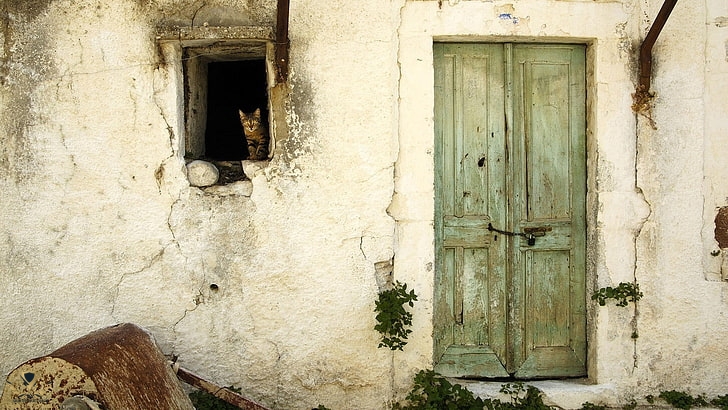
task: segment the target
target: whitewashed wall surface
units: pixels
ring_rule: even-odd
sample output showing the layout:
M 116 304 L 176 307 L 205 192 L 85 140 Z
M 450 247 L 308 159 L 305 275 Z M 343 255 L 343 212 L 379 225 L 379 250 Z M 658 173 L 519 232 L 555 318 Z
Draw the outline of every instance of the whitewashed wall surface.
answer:
M 405 397 L 417 370 L 432 368 L 435 285 L 435 144 L 433 42 L 585 44 L 586 48 L 586 256 L 587 378 L 538 382 L 556 405 L 578 407 L 587 399 L 615 406 L 672 388 L 710 396 L 728 394 L 724 379 L 728 358 L 728 194 L 728 3 L 722 0 L 679 1 L 653 48 L 653 122 L 631 110 L 638 72 L 638 50 L 663 2 L 655 0 L 487 0 L 369 1 L 289 0 L 290 73 L 286 82 L 276 80 L 273 51 L 277 4 L 275 0 L 2 0 L 0 10 L 0 378 L 30 358 L 40 357 L 94 330 L 118 323 L 132 322 L 152 332 L 161 350 L 186 368 L 220 385 L 240 387 L 244 395 L 274 409 L 309 409 L 322 404 L 332 409 L 385 409 Z M 207 50 L 219 59 L 238 59 L 241 52 L 261 52 L 268 69 L 268 108 L 273 141 L 269 160 L 245 163 L 246 180 L 231 185 L 194 183 L 202 171 L 188 177 L 190 142 L 194 140 L 195 103 L 191 54 Z M 394 278 L 418 292 L 410 341 L 402 352 L 379 348 L 373 308 L 382 284 L 382 268 L 392 261 Z M 628 307 L 600 306 L 588 297 L 598 288 L 637 281 L 645 297 Z M 489 383 L 463 381 L 475 391 L 487 391 Z

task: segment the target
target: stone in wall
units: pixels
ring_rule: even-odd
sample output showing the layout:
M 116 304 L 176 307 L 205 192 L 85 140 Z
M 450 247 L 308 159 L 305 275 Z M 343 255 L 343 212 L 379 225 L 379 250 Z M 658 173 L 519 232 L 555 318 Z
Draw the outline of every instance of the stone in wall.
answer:
M 191 186 L 202 187 L 214 185 L 218 180 L 220 174 L 216 166 L 209 162 L 201 160 L 195 160 L 190 162 L 186 165 L 187 169 L 188 177 Z

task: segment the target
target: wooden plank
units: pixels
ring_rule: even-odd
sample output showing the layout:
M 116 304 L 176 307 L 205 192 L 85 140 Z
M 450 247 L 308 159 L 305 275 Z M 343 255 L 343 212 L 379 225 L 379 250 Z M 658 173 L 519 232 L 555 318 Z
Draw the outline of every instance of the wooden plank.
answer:
M 176 372 L 179 378 L 189 384 L 205 391 L 210 394 L 242 409 L 247 410 L 267 410 L 269 409 L 251 400 L 247 399 L 239 394 L 227 388 L 219 386 L 206 380 L 199 376 L 183 368 L 177 368 Z
M 433 356 L 436 360 L 443 355 L 448 346 L 453 343 L 455 321 L 452 290 L 454 282 L 451 272 L 454 272 L 455 247 L 445 248 L 444 218 L 456 214 L 453 198 L 448 193 L 455 191 L 455 162 L 451 160 L 453 150 L 454 110 L 453 99 L 455 75 L 455 56 L 442 44 L 437 43 L 433 46 L 435 77 L 435 148 L 435 234 L 436 258 L 434 300 L 434 336 Z
M 488 315 L 489 311 L 488 271 L 489 249 L 480 247 L 478 248 L 466 248 L 463 252 L 463 258 L 464 264 L 462 273 L 464 286 L 462 290 L 463 322 L 463 332 L 466 336 L 467 343 L 479 346 L 488 345 L 490 341 L 488 329 L 490 322 Z
M 570 250 L 552 250 L 536 251 L 530 250 L 529 254 L 526 277 L 527 287 L 526 293 L 525 308 L 527 312 L 525 327 L 525 339 L 528 350 L 539 347 L 569 346 L 571 341 L 569 329 L 571 313 L 569 272 L 570 268 Z
M 494 216 L 503 217 L 506 208 L 504 123 L 502 103 L 502 47 L 495 45 L 471 44 L 435 44 L 436 182 L 436 241 L 437 253 L 435 313 L 435 358 L 450 363 L 459 355 L 472 364 L 460 370 L 478 373 L 479 377 L 489 376 L 487 369 L 494 369 L 491 375 L 502 377 L 504 370 L 497 355 L 505 354 L 505 297 L 503 259 L 506 244 L 486 229 Z M 475 357 L 493 357 L 498 366 L 486 366 L 477 371 L 471 369 Z M 442 365 L 453 371 L 458 365 Z M 484 347 L 490 352 L 483 356 Z M 461 346 L 452 351 L 451 346 Z
M 539 347 L 529 351 L 528 356 L 524 363 L 520 366 L 515 374 L 516 378 L 523 379 L 552 377 L 573 377 L 586 375 L 585 366 L 582 355 L 577 353 L 569 347 Z
M 513 47 L 514 73 L 514 132 L 517 137 L 514 146 L 514 190 L 521 193 L 515 202 L 516 230 L 535 227 L 549 228 L 545 235 L 537 238 L 533 247 L 520 239 L 512 251 L 514 263 L 513 285 L 515 289 L 513 320 L 513 367 L 518 377 L 580 376 L 585 374 L 586 346 L 585 320 L 585 250 L 585 80 L 584 47 L 576 45 L 521 45 Z
M 435 273 L 434 322 L 436 325 L 434 328 L 434 338 L 433 357 L 437 358 L 442 356 L 447 348 L 453 341 L 453 331 L 454 321 L 451 285 L 452 276 L 447 273 L 453 271 L 454 257 L 454 248 L 441 249 L 437 263 L 438 268 Z
M 472 377 L 476 378 L 487 377 L 508 377 L 509 375 L 495 352 L 486 346 L 467 346 L 451 345 L 443 355 L 439 357 L 434 368 L 437 373 L 447 377 Z

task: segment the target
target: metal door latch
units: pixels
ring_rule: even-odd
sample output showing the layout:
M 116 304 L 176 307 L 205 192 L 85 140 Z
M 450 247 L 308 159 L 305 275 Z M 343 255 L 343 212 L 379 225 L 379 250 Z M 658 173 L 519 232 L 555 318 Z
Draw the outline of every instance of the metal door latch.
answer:
M 550 231 L 552 227 L 524 228 L 524 232 L 513 232 L 494 228 L 490 222 L 487 229 L 492 232 L 496 232 L 504 235 L 511 236 L 520 236 L 524 237 L 527 241 L 527 246 L 535 246 L 535 240 L 537 236 L 544 236 L 546 232 Z

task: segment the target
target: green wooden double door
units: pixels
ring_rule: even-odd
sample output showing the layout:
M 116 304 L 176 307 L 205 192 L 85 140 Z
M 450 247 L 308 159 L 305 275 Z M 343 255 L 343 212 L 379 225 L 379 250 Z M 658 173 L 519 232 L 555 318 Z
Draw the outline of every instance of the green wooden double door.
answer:
M 585 135 L 585 47 L 580 45 L 530 44 L 435 43 L 434 48 L 435 75 L 436 199 L 435 203 L 436 257 L 434 355 L 435 371 L 453 377 L 516 378 L 576 377 L 586 375 L 585 250 L 585 206 L 586 184 Z

